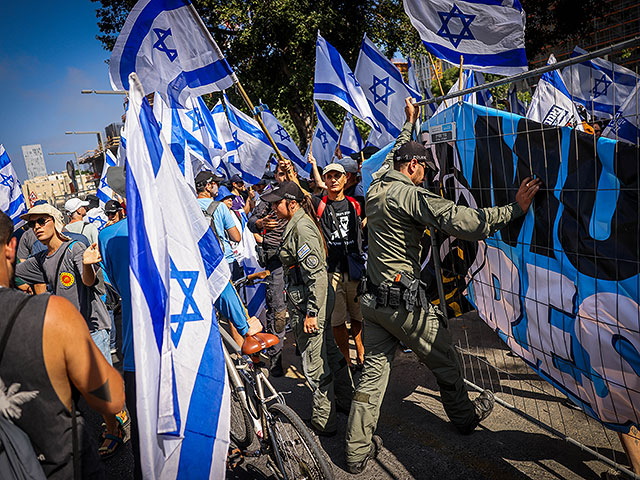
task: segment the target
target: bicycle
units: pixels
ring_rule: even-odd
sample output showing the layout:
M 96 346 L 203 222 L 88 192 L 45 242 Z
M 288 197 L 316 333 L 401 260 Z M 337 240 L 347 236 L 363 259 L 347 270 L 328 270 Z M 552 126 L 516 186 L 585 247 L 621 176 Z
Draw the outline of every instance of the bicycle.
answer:
M 259 355 L 266 349 L 278 343 L 278 337 L 272 334 L 260 333 L 246 338 L 241 348 L 227 332 L 221 329 L 223 348 L 231 392 L 230 440 L 241 450 L 250 446 L 257 437 L 259 447 L 253 456 L 268 455 L 268 464 L 277 476 L 284 480 L 333 480 L 332 470 L 316 440 L 299 416 L 287 405 L 282 394 L 277 391 L 269 381 Z M 237 289 L 256 284 L 269 275 L 269 271 L 256 273 L 233 282 Z

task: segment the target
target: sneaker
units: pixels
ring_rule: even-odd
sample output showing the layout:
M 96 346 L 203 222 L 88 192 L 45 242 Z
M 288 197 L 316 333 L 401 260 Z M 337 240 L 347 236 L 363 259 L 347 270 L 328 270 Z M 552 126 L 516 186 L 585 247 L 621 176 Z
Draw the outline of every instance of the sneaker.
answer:
M 460 433 L 467 435 L 473 432 L 478 425 L 491 414 L 495 403 L 495 398 L 493 393 L 488 390 L 484 390 L 472 403 L 475 410 L 475 417 L 467 426 L 456 426 Z
M 346 465 L 347 471 L 352 474 L 359 474 L 363 472 L 366 468 L 369 460 L 377 457 L 382 448 L 383 443 L 381 438 L 377 435 L 373 435 L 370 450 L 366 457 L 362 461 L 358 462 L 347 462 Z

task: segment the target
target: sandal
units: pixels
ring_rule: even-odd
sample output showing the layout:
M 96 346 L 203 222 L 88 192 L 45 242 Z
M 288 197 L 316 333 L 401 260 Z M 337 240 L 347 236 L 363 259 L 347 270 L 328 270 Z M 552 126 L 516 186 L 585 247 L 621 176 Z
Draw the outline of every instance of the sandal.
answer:
M 98 453 L 101 460 L 107 459 L 111 457 L 116 453 L 120 446 L 124 444 L 125 433 L 122 427 L 118 424 L 118 435 L 109 434 L 105 432 L 102 445 L 98 448 Z

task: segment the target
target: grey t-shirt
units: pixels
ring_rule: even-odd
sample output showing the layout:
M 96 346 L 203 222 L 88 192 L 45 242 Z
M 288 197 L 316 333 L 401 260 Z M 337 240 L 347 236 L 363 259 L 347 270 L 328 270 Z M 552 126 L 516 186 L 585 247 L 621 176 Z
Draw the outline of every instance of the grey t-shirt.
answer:
M 86 321 L 90 332 L 110 328 L 111 324 L 107 309 L 96 287 L 104 287 L 100 271 L 98 271 L 96 283 L 93 287 L 86 287 L 82 281 L 82 274 L 83 268 L 82 259 L 86 246 L 76 240 L 75 242 L 64 242 L 53 254 L 47 255 L 47 251 L 38 252 L 16 266 L 16 276 L 28 283 L 46 283 L 50 291 L 69 300 L 80 312 Z M 56 270 L 62 254 L 64 256 L 57 277 L 56 284 Z
M 77 222 L 70 223 L 65 226 L 65 230 L 74 233 L 82 234 L 89 240 L 90 244 L 97 243 L 98 241 L 98 235 L 99 233 L 96 227 L 92 224 L 85 223 L 82 221 L 75 221 Z

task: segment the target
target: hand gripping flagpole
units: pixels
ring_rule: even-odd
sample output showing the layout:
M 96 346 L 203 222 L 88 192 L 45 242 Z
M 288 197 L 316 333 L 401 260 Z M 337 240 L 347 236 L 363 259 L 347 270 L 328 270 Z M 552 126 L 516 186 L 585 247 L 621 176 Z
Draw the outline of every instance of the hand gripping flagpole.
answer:
M 271 136 L 257 111 L 234 72 L 235 85 L 237 89 L 254 118 L 256 120 L 267 137 L 272 147 L 276 153 L 280 161 L 285 161 L 285 159 Z M 192 3 L 189 3 L 188 7 L 190 12 L 203 31 L 210 42 L 211 46 L 221 59 L 224 57 L 217 44 L 212 37 L 208 29 L 195 9 Z

